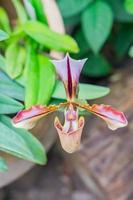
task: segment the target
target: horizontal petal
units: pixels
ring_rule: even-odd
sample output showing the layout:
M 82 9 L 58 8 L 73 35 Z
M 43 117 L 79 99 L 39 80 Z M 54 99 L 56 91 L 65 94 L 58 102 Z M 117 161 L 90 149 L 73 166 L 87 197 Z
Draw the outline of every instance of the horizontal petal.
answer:
M 61 107 L 65 106 L 68 104 L 66 103 L 62 103 L 56 106 L 57 105 L 51 105 L 47 107 L 48 106 L 39 105 L 33 106 L 29 109 L 23 110 L 17 113 L 17 114 L 12 120 L 13 125 L 16 127 L 20 128 L 31 129 L 35 126 L 37 121 L 41 118 L 48 114 L 57 110 Z
M 51 60 L 51 61 L 55 66 L 57 72 L 64 84 L 66 90 L 67 96 L 69 99 L 73 99 L 71 98 L 75 97 L 77 90 L 77 85 L 79 81 L 79 77 L 84 64 L 85 63 L 87 59 L 78 60 L 72 59 L 68 54 L 63 58 L 65 59 L 59 60 Z
M 85 109 L 94 114 L 95 114 L 104 120 L 105 120 L 105 121 L 110 129 L 112 130 L 116 130 L 118 128 L 127 126 L 128 123 L 126 118 L 123 112 L 121 112 L 117 110 L 109 105 L 105 105 L 103 104 L 99 105 L 95 104 L 91 106 L 87 104 L 83 105 L 84 104 L 79 104 L 76 106 L 78 106 Z

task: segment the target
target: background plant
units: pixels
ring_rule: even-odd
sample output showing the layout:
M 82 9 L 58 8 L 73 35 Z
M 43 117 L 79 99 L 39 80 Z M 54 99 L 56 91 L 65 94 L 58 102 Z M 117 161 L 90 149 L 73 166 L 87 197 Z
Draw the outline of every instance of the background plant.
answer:
M 36 0 L 23 1 L 24 5 L 18 0 L 12 0 L 13 5 L 17 14 L 15 22 L 9 19 L 7 12 L 4 8 L 0 7 L 0 80 L 0 126 L 1 130 L 0 135 L 0 150 L 25 159 L 41 164 L 46 164 L 46 154 L 40 142 L 29 132 L 22 129 L 17 129 L 12 126 L 10 118 L 17 112 L 25 107 L 28 108 L 36 104 L 48 105 L 52 102 L 56 103 L 66 98 L 64 90 L 60 81 L 57 81 L 54 67 L 50 61 L 49 53 L 51 49 L 62 52 L 78 53 L 79 49 L 77 42 L 68 35 L 63 35 L 53 31 L 48 26 L 47 19 L 43 9 L 43 6 L 41 0 L 36 1 Z M 81 83 L 79 86 L 79 98 L 83 101 L 86 99 L 95 99 L 108 94 L 109 90 L 108 88 L 90 85 Z M 0 170 L 2 171 L 7 170 L 6 162 L 4 158 L 0 158 Z M 87 89 L 89 93 L 85 93 Z
M 65 22 L 69 29 L 72 33 L 72 35 L 76 40 L 80 48 L 80 52 L 75 56 L 79 58 L 88 57 L 88 61 L 83 71 L 83 74 L 90 77 L 101 77 L 106 76 L 112 72 L 116 63 L 119 63 L 127 54 L 129 51 L 129 55 L 132 55 L 132 50 L 133 49 L 129 50 L 133 41 L 133 1 L 131 0 L 83 0 L 85 1 L 79 0 L 57 0 L 58 4 Z
M 15 26 L 11 26 L 12 21 L 10 20 L 6 11 L 4 8 L 0 7 L 0 53 L 0 102 L 0 126 L 1 130 L 0 135 L 0 150 L 25 159 L 41 164 L 46 164 L 46 154 L 42 145 L 32 134 L 24 130 L 14 128 L 11 123 L 10 116 L 21 110 L 25 107 L 29 107 L 36 103 L 47 104 L 50 100 L 55 83 L 55 73 L 54 68 L 45 54 L 43 56 L 44 52 L 49 53 L 50 48 L 61 51 L 71 51 L 75 52 L 78 51 L 78 47 L 75 41 L 67 35 L 62 35 L 54 32 L 49 29 L 44 12 L 39 8 L 42 8 L 41 1 L 33 1 L 31 2 L 35 11 L 36 18 L 33 22 L 32 16 L 30 14 L 18 0 L 11 0 L 16 11 L 18 17 L 15 22 Z M 7 166 L 4 158 L 0 158 L 0 170 L 3 171 L 7 170 Z M 61 40 L 63 41 L 62 45 L 58 42 Z M 55 40 L 55 43 L 51 42 Z

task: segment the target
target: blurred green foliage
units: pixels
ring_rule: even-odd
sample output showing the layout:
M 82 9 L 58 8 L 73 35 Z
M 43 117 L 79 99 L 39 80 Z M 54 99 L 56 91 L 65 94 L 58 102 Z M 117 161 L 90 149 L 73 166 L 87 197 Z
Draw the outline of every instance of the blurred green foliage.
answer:
M 98 53 L 107 39 L 110 33 L 113 22 L 113 13 L 109 5 L 105 2 L 90 0 L 78 0 L 60 1 L 61 11 L 63 8 L 64 17 L 70 19 L 67 21 L 82 23 L 82 30 L 80 27 L 74 34 L 75 40 L 70 36 L 66 34 L 60 34 L 50 29 L 48 25 L 41 0 L 24 0 L 23 3 L 19 0 L 13 0 L 11 1 L 16 11 L 17 17 L 15 21 L 12 22 L 4 8 L 0 7 L 0 90 L 0 150 L 30 161 L 40 164 L 46 164 L 46 154 L 40 142 L 26 130 L 14 128 L 12 125 L 11 120 L 9 116 L 17 112 L 25 107 L 28 108 L 36 104 L 40 104 L 47 105 L 52 102 L 62 101 L 65 97 L 65 92 L 63 86 L 56 79 L 55 69 L 50 60 L 49 54 L 51 50 L 55 50 L 59 52 L 63 52 L 78 53 L 76 57 L 85 57 L 90 51 L 89 58 L 90 58 L 85 67 L 84 73 L 90 76 L 99 76 L 108 74 L 112 71 L 111 67 L 102 53 L 98 54 Z M 79 84 L 79 99 L 93 99 L 101 97 L 109 93 L 109 89 L 105 87 L 94 86 L 87 84 Z M 6 171 L 7 167 L 5 160 L 0 157 L 0 171 Z M 103 13 L 106 9 L 106 19 Z M 97 69 L 98 63 L 100 67 L 98 71 Z M 97 55 L 92 54 L 93 51 Z M 80 17 L 75 17 L 80 14 Z M 96 20 L 93 19 L 95 15 Z M 88 28 L 90 25 L 90 32 Z M 86 92 L 87 89 L 88 95 Z
M 99 77 L 106 76 L 113 71 L 113 64 L 118 62 L 124 58 L 127 54 L 130 47 L 133 42 L 133 0 L 66 0 L 57 0 L 58 4 L 66 25 L 71 32 L 73 36 L 77 42 L 80 48 L 80 52 L 74 57 L 81 58 L 88 57 L 88 61 L 83 71 L 83 74 L 90 77 Z M 129 55 L 132 54 L 130 49 Z
M 13 114 L 21 110 L 25 107 L 28 108 L 35 104 L 49 104 L 55 84 L 55 70 L 48 56 L 50 50 L 56 50 L 62 52 L 78 52 L 79 49 L 76 41 L 67 35 L 60 34 L 51 30 L 48 26 L 42 3 L 41 1 L 29 0 L 24 1 L 24 5 L 20 0 L 13 0 L 9 3 L 12 3 L 17 14 L 17 18 L 13 26 L 11 26 L 12 22 L 9 18 L 5 8 L 0 7 L 0 82 L 0 150 L 30 161 L 40 164 L 46 164 L 46 154 L 43 147 L 39 141 L 26 130 L 14 128 L 8 115 Z M 0 157 L 0 171 L 6 171 L 7 167 L 5 160 Z
M 0 157 L 0 172 L 4 172 L 8 170 L 8 167 L 6 162 L 4 158 Z

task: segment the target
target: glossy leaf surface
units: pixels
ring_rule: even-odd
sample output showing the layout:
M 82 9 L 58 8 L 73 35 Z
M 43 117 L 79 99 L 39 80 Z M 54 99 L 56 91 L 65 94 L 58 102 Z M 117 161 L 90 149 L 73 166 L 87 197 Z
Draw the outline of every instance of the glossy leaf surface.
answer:
M 70 36 L 61 34 L 53 31 L 50 29 L 45 25 L 39 22 L 35 21 L 31 22 L 27 22 L 24 26 L 24 30 L 26 33 L 28 35 L 37 42 L 41 44 L 50 49 L 54 49 L 60 51 L 76 52 L 78 52 L 78 47 L 76 43 Z
M 27 55 L 26 64 L 27 72 L 26 77 L 27 75 L 26 79 L 25 96 L 25 104 L 26 108 L 30 108 L 31 106 L 36 104 L 37 102 L 38 93 L 39 79 L 38 81 L 39 73 L 39 69 L 37 56 L 35 50 L 32 46 L 31 43 L 28 48 Z
M 24 67 L 26 54 L 24 47 L 19 46 L 17 43 L 11 43 L 8 47 L 6 51 L 6 71 L 10 77 L 14 79 L 15 78 L 21 75 L 22 72 Z
M 39 70 L 39 74 L 38 81 L 39 81 L 38 92 L 37 104 L 40 104 L 47 105 L 51 98 L 52 93 L 54 88 L 55 82 L 55 72 L 54 67 L 47 57 L 46 57 L 42 55 L 38 55 Z
M 9 35 L 7 33 L 0 29 L 0 41 L 1 41 L 5 40 L 9 38 Z
M 99 52 L 99 51 L 103 45 L 107 38 L 111 30 L 112 25 L 113 21 L 113 16 L 112 11 L 110 7 L 106 2 L 98 0 L 91 4 L 85 11 L 82 16 L 82 25 L 84 33 L 85 36 L 87 41 L 91 48 L 94 52 L 95 53 Z
M 0 116 L 0 150 L 8 153 L 21 158 L 26 159 L 33 162 L 40 164 L 45 164 L 46 162 L 46 156 L 43 147 L 37 139 L 31 134 L 28 131 L 21 129 L 14 128 L 11 123 L 11 119 L 5 116 Z
M 0 94 L 0 114 L 6 114 L 15 113 L 21 110 L 21 108 L 22 110 L 24 106 L 19 102 L 3 94 Z
M 5 59 L 1 54 L 0 57 L 0 69 L 6 70 L 5 69 L 6 63 Z
M 6 31 L 8 33 L 12 32 L 11 31 L 10 24 L 7 13 L 6 12 L 4 8 L 2 7 L 0 7 L 0 25 L 4 31 Z

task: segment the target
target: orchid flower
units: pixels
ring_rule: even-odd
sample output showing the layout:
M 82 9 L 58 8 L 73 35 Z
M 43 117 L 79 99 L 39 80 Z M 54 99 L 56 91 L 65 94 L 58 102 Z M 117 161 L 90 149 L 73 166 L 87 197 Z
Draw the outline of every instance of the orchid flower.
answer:
M 52 60 L 57 72 L 64 85 L 67 97 L 67 101 L 58 105 L 51 105 L 47 106 L 39 105 L 34 106 L 29 109 L 20 111 L 12 120 L 14 126 L 29 129 L 33 128 L 38 120 L 46 115 L 55 111 L 61 108 L 64 108 L 64 112 L 65 120 L 63 126 L 57 116 L 55 119 L 54 125 L 58 133 L 61 144 L 63 149 L 69 153 L 72 153 L 79 149 L 80 145 L 81 136 L 82 134 L 85 121 L 83 116 L 81 117 L 78 116 L 78 109 L 81 108 L 86 110 L 96 115 L 105 121 L 110 129 L 115 130 L 118 128 L 126 126 L 127 122 L 126 118 L 123 113 L 118 111 L 109 105 L 103 105 L 105 104 L 98 105 L 96 104 L 92 105 L 80 103 L 75 100 L 78 96 L 78 89 L 79 77 L 82 69 L 87 59 L 78 60 L 72 59 L 68 54 L 61 60 Z

